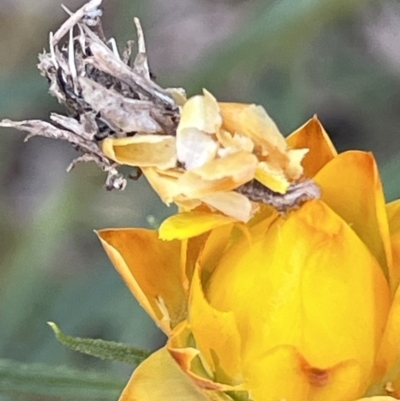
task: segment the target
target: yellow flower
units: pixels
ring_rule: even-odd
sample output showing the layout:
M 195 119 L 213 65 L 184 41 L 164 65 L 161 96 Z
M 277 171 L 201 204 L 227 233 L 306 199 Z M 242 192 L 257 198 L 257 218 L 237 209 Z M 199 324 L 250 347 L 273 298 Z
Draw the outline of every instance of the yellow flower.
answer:
M 375 160 L 370 153 L 351 151 L 338 155 L 318 120 L 314 117 L 287 139 L 288 149 L 310 149 L 303 159 L 304 177 L 312 178 L 321 188 L 322 198 L 311 200 L 282 216 L 271 207 L 263 205 L 250 221 L 243 223 L 232 217 L 200 210 L 180 213 L 166 220 L 158 232 L 144 229 L 115 229 L 99 231 L 99 236 L 108 255 L 134 295 L 168 337 L 167 346 L 156 352 L 136 370 L 121 396 L 120 401 L 195 401 L 218 400 L 287 401 L 350 401 L 364 398 L 376 401 L 392 400 L 400 395 L 400 261 L 400 201 L 385 204 Z

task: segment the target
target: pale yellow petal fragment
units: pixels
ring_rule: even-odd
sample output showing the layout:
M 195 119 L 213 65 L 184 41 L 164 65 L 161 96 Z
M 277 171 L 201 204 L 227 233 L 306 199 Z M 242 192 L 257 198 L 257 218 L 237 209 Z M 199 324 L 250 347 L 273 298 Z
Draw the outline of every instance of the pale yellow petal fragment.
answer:
M 307 151 L 305 149 L 294 151 L 289 149 L 285 139 L 281 134 L 276 125 L 266 112 L 261 106 L 237 104 L 229 104 L 220 103 L 220 110 L 223 120 L 222 128 L 232 133 L 239 133 L 248 137 L 255 143 L 255 152 L 262 163 L 257 172 L 259 181 L 274 191 L 283 193 L 288 189 L 289 183 L 300 178 L 303 172 L 301 162 Z
M 180 240 L 197 236 L 211 230 L 234 222 L 233 219 L 222 215 L 203 212 L 184 212 L 172 216 L 163 221 L 159 229 L 159 239 L 166 240 L 178 239 Z
M 177 196 L 174 200 L 174 202 L 178 208 L 180 213 L 181 212 L 186 212 L 194 210 L 203 205 L 204 205 L 200 200 L 196 199 L 188 199 L 187 197 L 183 196 Z
M 183 107 L 179 124 L 177 130 L 177 135 L 181 129 L 191 128 L 195 128 L 206 133 L 213 134 L 219 129 L 222 123 L 222 119 L 219 112 L 219 106 L 214 97 L 208 92 L 204 90 L 204 95 L 198 95 L 191 98 L 185 103 Z
M 239 221 L 245 222 L 249 221 L 251 217 L 255 214 L 257 207 L 255 204 L 253 208 L 253 203 L 245 196 L 236 192 L 230 191 L 226 192 L 219 192 L 200 198 L 200 200 L 210 206 L 226 215 L 235 219 Z
M 161 350 L 155 352 L 136 369 L 118 401 L 209 401 L 209 399 L 182 371 L 166 349 L 162 348 Z
M 271 150 L 275 147 L 282 151 L 286 150 L 286 142 L 276 125 L 267 113 L 262 107 L 251 104 L 219 103 L 221 116 L 222 114 L 223 122 L 222 127 L 233 134 L 238 133 L 244 134 L 254 141 L 257 145 L 265 146 L 267 150 Z
M 295 180 L 299 178 L 300 178 L 303 173 L 303 169 L 302 162 L 305 156 L 309 151 L 309 149 L 307 148 L 303 148 L 301 149 L 291 149 L 287 150 L 288 158 L 289 158 L 289 162 L 286 168 L 286 174 L 290 177 Z
M 204 96 L 195 96 L 189 99 L 184 105 L 182 109 L 181 118 L 177 130 L 176 141 L 178 160 L 189 170 L 203 165 L 214 158 L 219 146 L 215 136 L 221 125 L 222 119 L 219 113 L 219 107 L 214 97 L 206 91 L 204 91 Z
M 252 153 L 254 149 L 254 145 L 253 141 L 249 138 L 241 134 L 236 133 L 232 135 L 231 133 L 225 130 L 221 129 L 217 131 L 216 136 L 219 142 L 223 147 L 218 150 L 218 155 L 223 158 L 229 154 L 237 152 L 242 150 L 247 152 Z
M 164 170 L 175 167 L 177 162 L 175 139 L 173 136 L 149 135 L 136 135 L 132 137 L 112 139 L 107 137 L 102 143 L 102 150 L 105 155 L 119 164 L 140 167 L 155 167 Z
M 253 179 L 257 165 L 257 159 L 255 155 L 245 152 L 238 152 L 221 159 L 216 159 L 199 168 L 186 172 L 179 178 L 178 185 L 183 194 L 190 198 L 201 198 L 212 194 L 216 192 L 227 191 L 235 189 L 241 185 Z
M 147 168 L 141 168 L 142 172 L 148 181 L 150 185 L 159 196 L 162 200 L 162 201 L 168 205 L 174 202 L 175 197 L 180 194 L 180 190 L 178 184 L 178 178 L 168 174 L 164 174 L 164 173 L 154 168 L 149 167 Z
M 187 99 L 185 90 L 182 88 L 167 88 L 166 91 L 168 91 L 171 95 L 178 106 L 182 106 L 186 103 Z
M 215 139 L 208 134 L 195 128 L 180 129 L 179 134 L 177 137 L 177 150 L 178 160 L 184 165 L 187 170 L 191 170 L 202 166 L 216 157 L 219 146 Z

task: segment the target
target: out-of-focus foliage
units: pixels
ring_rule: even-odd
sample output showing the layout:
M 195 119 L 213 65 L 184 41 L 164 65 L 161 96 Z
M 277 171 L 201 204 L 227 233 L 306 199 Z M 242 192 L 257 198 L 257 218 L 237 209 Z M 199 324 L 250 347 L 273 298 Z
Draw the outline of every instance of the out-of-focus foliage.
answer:
M 400 195 L 400 143 L 397 138 L 400 127 L 400 69 L 399 44 L 400 8 L 396 3 L 361 0 L 235 0 L 185 0 L 178 3 L 168 0 L 107 0 L 105 4 L 105 26 L 108 36 L 114 36 L 121 45 L 134 34 L 133 16 L 140 17 L 145 30 L 151 67 L 162 86 L 184 86 L 190 95 L 205 87 L 222 100 L 261 103 L 287 134 L 317 113 L 340 150 L 353 148 L 373 150 L 381 167 L 387 195 L 391 199 Z M 11 130 L 1 130 L 0 138 L 0 359 L 68 366 L 75 369 L 95 369 L 113 377 L 128 378 L 130 368 L 83 356 L 60 346 L 45 322 L 53 320 L 61 324 L 65 331 L 75 336 L 121 341 L 152 350 L 163 344 L 163 337 L 141 310 L 104 255 L 93 230 L 104 227 L 145 226 L 159 222 L 171 212 L 155 196 L 143 180 L 132 181 L 123 193 L 108 193 L 102 187 L 105 176 L 92 165 L 80 165 L 68 175 L 64 171 L 75 152 L 65 144 L 39 138 L 24 145 L 22 134 Z M 44 118 L 52 111 L 60 111 L 60 106 L 47 93 L 47 84 L 35 68 L 37 53 L 47 46 L 48 32 L 57 28 L 65 16 L 58 1 L 1 0 L 0 8 L 0 118 Z M 0 396 L 0 401 L 45 399 L 32 389 L 32 393 L 5 393 Z M 66 6 L 74 10 L 83 3 L 79 0 L 63 0 Z M 49 392 L 47 400 L 69 399 L 67 394 L 62 399 Z

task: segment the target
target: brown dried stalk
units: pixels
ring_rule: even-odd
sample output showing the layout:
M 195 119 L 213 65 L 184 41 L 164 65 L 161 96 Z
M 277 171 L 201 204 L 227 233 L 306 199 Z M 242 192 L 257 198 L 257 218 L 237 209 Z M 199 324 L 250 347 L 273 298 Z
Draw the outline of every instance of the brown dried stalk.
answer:
M 50 33 L 50 51 L 40 55 L 38 67 L 50 84 L 49 92 L 65 105 L 68 116 L 63 116 L 53 113 L 50 117 L 52 123 L 38 120 L 29 120 L 18 122 L 4 120 L 0 122 L 0 126 L 10 127 L 29 132 L 26 140 L 37 135 L 67 141 L 84 154 L 70 164 L 68 171 L 81 161 L 94 161 L 100 168 L 108 173 L 106 184 L 107 189 L 123 189 L 127 182 L 117 170 L 118 165 L 103 154 L 99 142 L 106 137 L 124 137 L 139 134 L 174 134 L 179 120 L 179 110 L 169 92 L 158 85 L 151 79 L 147 58 L 143 33 L 139 21 L 135 19 L 138 38 L 138 53 L 131 63 L 132 42 L 129 42 L 121 59 L 113 40 L 106 41 L 101 24 L 101 0 L 91 0 L 73 14 L 66 10 L 71 15 L 54 34 Z M 65 43 L 60 46 L 61 41 L 67 36 Z

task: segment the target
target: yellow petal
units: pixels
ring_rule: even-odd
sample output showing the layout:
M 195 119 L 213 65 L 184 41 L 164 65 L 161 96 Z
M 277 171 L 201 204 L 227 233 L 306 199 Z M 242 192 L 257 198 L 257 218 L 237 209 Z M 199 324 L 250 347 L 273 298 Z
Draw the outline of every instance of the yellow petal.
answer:
M 102 150 L 105 155 L 119 164 L 123 164 L 138 167 L 156 167 L 163 170 L 175 167 L 177 162 L 175 141 L 175 137 L 164 135 L 136 135 L 132 137 L 112 139 L 107 137 L 102 143 Z
M 362 389 L 359 385 L 360 381 L 360 370 L 358 364 L 354 361 L 347 361 L 323 370 L 309 366 L 293 347 L 281 346 L 275 348 L 262 357 L 255 360 L 247 366 L 248 387 L 251 389 L 250 394 L 255 401 L 274 401 L 279 400 L 302 401 L 344 401 L 353 400 L 362 394 Z
M 182 239 L 194 237 L 221 226 L 234 222 L 234 219 L 222 215 L 203 212 L 184 212 L 172 216 L 166 219 L 160 226 L 159 231 L 159 235 L 161 239 L 165 240 L 178 239 Z
M 189 322 L 197 348 L 208 363 L 214 375 L 216 381 L 228 384 L 235 385 L 239 384 L 243 379 L 241 375 L 241 348 L 240 339 L 233 312 L 222 312 L 215 309 L 209 304 L 204 295 L 200 278 L 200 270 L 194 272 L 189 300 Z
M 290 186 L 290 182 L 286 177 L 281 167 L 272 166 L 266 162 L 261 162 L 257 164 L 257 169 L 255 173 L 255 179 L 271 190 L 279 193 L 284 194 Z
M 400 366 L 400 287 L 398 287 L 391 306 L 380 348 L 377 354 L 375 372 L 377 379 L 381 379 L 385 375 L 384 381 L 392 380 L 397 377 Z M 396 362 L 399 366 L 393 372 L 389 372 L 394 366 Z M 392 376 L 394 372 L 395 377 Z
M 181 370 L 165 348 L 163 348 L 153 354 L 138 367 L 134 372 L 130 380 L 118 401 L 209 401 L 209 399 Z
M 103 246 L 115 267 L 129 288 L 146 311 L 166 333 L 186 317 L 186 296 L 183 284 L 180 256 L 180 241 L 165 242 L 158 239 L 158 232 L 142 229 L 110 229 L 98 231 L 98 235 Z
M 257 159 L 255 155 L 245 152 L 238 152 L 233 154 L 229 155 L 224 158 L 216 159 L 201 167 L 186 172 L 178 179 L 178 184 L 182 194 L 190 198 L 199 198 L 210 195 L 216 192 L 229 191 L 235 189 L 241 185 L 253 179 L 257 164 Z
M 384 196 L 380 179 L 375 161 L 372 154 L 359 151 L 350 151 L 341 154 L 324 166 L 315 177 L 315 181 L 320 187 L 322 191 L 322 199 L 337 213 L 343 218 L 364 242 L 379 262 L 387 277 L 393 277 L 392 257 L 389 230 L 386 213 Z
M 390 301 L 388 286 L 379 265 L 364 244 L 342 219 L 321 201 L 314 200 L 305 204 L 298 210 L 291 212 L 287 218 L 278 218 L 265 233 L 260 230 L 259 237 L 253 237 L 251 244 L 244 238 L 226 252 L 219 265 L 211 276 L 208 297 L 212 306 L 223 311 L 234 311 L 244 347 L 243 356 L 248 363 L 258 358 L 261 353 L 280 345 L 290 345 L 296 348 L 313 367 L 326 369 L 348 360 L 356 360 L 361 367 L 363 386 L 367 384 L 388 312 Z
M 291 148 L 298 149 L 306 148 L 310 150 L 305 156 L 302 162 L 304 169 L 304 175 L 309 178 L 313 178 L 324 165 L 337 156 L 337 152 L 329 137 L 325 131 L 322 125 L 316 116 L 315 116 L 286 138 L 288 144 Z

